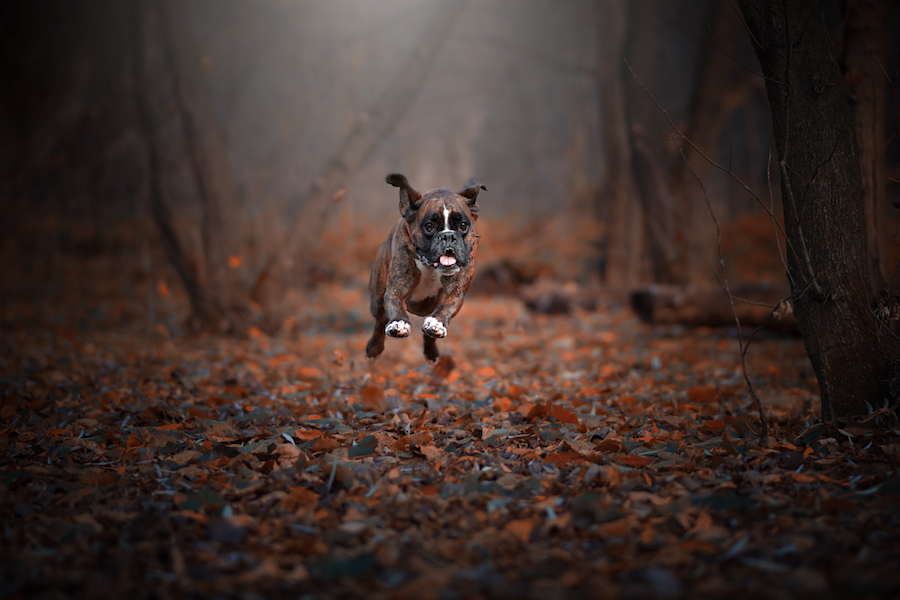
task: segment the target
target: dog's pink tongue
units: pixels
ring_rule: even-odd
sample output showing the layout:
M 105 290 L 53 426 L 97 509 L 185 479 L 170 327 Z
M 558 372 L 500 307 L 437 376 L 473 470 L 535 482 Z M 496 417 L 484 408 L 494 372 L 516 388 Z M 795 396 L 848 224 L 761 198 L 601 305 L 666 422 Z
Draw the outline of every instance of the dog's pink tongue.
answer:
M 457 262 L 454 256 L 446 255 L 442 255 L 440 258 L 441 265 L 446 266 L 452 266 Z

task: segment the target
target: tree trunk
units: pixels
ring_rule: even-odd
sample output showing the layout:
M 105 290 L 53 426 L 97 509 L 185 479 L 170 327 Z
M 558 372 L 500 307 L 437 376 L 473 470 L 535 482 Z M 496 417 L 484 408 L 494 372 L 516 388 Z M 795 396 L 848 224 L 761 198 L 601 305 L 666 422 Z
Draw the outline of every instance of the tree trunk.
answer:
M 154 117 L 148 94 L 149 76 L 147 72 L 145 50 L 147 11 L 149 4 L 133 1 L 129 6 L 132 45 L 131 49 L 134 105 L 138 128 L 146 142 L 148 157 L 148 173 L 150 208 L 168 258 L 181 279 L 191 305 L 192 317 L 201 322 L 219 322 L 224 316 L 215 303 L 209 300 L 195 273 L 190 266 L 174 226 L 161 184 L 164 149 L 159 135 L 160 125 Z
M 613 287 L 631 288 L 643 278 L 642 268 L 643 248 L 643 224 L 639 199 L 633 179 L 630 151 L 630 142 L 623 80 L 625 37 L 627 29 L 627 3 L 623 0 L 608 0 L 604 5 L 599 31 L 601 49 L 600 74 L 603 137 L 607 168 L 606 199 L 607 212 L 606 267 L 606 282 Z
M 890 241 L 890 232 L 887 226 L 887 206 L 885 188 L 887 180 L 885 116 L 886 76 L 878 62 L 886 65 L 887 24 L 892 2 L 888 0 L 850 0 L 847 4 L 847 16 L 844 32 L 844 60 L 845 78 L 850 96 L 859 155 L 866 215 L 869 268 L 872 280 L 873 292 L 877 294 L 890 279 L 887 261 L 887 245 Z
M 741 24 L 729 2 L 712 2 L 710 31 L 707 35 L 698 81 L 694 91 L 685 136 L 709 159 L 715 160 L 723 129 L 733 115 L 751 98 L 755 83 L 739 65 L 734 57 L 738 54 L 737 38 Z M 714 279 L 710 263 L 718 259 L 716 231 L 708 207 L 696 182 L 697 178 L 707 184 L 713 168 L 709 161 L 698 154 L 690 144 L 683 144 L 684 160 L 690 164 L 693 174 L 681 164 L 676 168 L 673 187 L 679 196 L 677 212 L 683 247 L 682 281 L 688 283 L 708 282 Z M 723 223 L 729 221 L 727 203 L 717 203 L 711 199 L 718 220 Z
M 800 0 L 741 0 L 741 7 L 765 76 L 779 161 L 794 311 L 819 385 L 824 419 L 831 419 L 866 413 L 866 400 L 877 404 L 884 398 L 891 363 L 898 355 L 899 346 L 883 324 L 873 318 L 866 244 L 865 210 L 852 117 L 821 5 Z
M 624 76 L 625 90 L 630 120 L 630 137 L 635 186 L 640 200 L 647 244 L 649 275 L 653 282 L 674 283 L 682 252 L 676 233 L 676 208 L 669 187 L 672 159 L 664 144 L 668 126 L 663 127 L 662 115 L 653 100 L 626 70 Z M 629 9 L 630 39 L 627 45 L 627 61 L 637 76 L 648 84 L 656 80 L 657 57 L 664 0 L 651 0 L 640 4 L 632 3 Z
M 207 80 L 190 26 L 189 5 L 182 0 L 161 0 L 156 3 L 165 44 L 165 55 L 176 87 L 176 103 L 184 128 L 203 213 L 202 232 L 205 270 L 197 272 L 199 284 L 205 289 L 203 295 L 217 310 L 200 312 L 201 327 L 222 330 L 238 331 L 243 329 L 249 309 L 249 294 L 239 280 L 242 215 L 236 198 L 228 152 L 221 137 Z
M 355 174 L 365 163 L 379 144 L 411 107 L 435 61 L 468 0 L 441 0 L 425 27 L 419 34 L 419 40 L 409 61 L 378 99 L 372 109 L 360 117 L 324 170 L 313 182 L 296 203 L 301 207 L 299 214 L 287 217 L 291 226 L 285 243 L 270 259 L 259 275 L 252 291 L 252 297 L 261 304 L 272 326 L 278 323 L 284 311 L 284 301 L 292 284 L 296 267 L 311 250 L 312 244 L 318 239 L 315 233 L 323 228 L 330 212 L 334 209 L 333 200 L 339 199 Z

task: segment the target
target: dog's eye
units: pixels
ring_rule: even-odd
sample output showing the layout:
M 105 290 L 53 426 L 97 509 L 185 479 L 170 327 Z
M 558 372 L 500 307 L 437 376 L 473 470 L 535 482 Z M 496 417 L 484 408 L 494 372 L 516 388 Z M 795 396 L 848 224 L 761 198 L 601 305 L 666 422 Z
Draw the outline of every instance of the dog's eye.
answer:
M 425 232 L 430 234 L 434 232 L 435 228 L 434 224 L 430 222 L 423 224 L 423 228 Z
M 461 222 L 458 228 L 461 233 L 466 233 L 468 229 L 468 223 L 466 222 Z

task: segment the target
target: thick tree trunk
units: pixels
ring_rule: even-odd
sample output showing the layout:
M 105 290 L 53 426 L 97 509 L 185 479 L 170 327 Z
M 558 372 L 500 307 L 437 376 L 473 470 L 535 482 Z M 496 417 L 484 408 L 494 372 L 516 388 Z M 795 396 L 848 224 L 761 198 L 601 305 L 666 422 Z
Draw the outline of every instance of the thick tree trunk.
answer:
M 865 212 L 853 121 L 821 5 L 800 0 L 741 0 L 741 6 L 764 74 L 773 118 L 773 125 L 780 166 L 785 225 L 790 246 L 788 255 L 795 315 L 819 384 L 824 419 L 866 413 L 866 401 L 881 402 L 891 362 L 897 358 L 900 345 L 873 316 L 866 242 Z
M 623 80 L 625 37 L 627 29 L 627 3 L 623 0 L 606 0 L 599 28 L 601 49 L 600 76 L 602 110 L 603 136 L 607 167 L 606 191 L 607 225 L 606 254 L 607 258 L 606 279 L 608 284 L 615 287 L 630 288 L 644 278 L 642 266 L 643 253 L 643 223 L 638 194 L 634 183 L 630 153 L 630 142 Z
M 886 64 L 887 26 L 892 0 L 848 0 L 844 35 L 844 65 L 854 118 L 854 124 L 859 150 L 863 195 L 865 201 L 869 267 L 873 289 L 876 294 L 890 279 L 887 261 L 887 245 L 890 241 L 890 232 L 887 226 L 887 204 L 885 190 L 887 179 L 885 116 L 886 77 L 878 63 Z

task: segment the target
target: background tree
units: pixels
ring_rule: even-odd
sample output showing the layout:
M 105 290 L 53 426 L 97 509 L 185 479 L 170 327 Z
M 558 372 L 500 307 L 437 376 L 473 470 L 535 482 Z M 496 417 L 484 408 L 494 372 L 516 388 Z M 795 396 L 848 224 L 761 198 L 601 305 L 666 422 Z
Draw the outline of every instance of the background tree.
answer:
M 785 226 L 789 242 L 788 261 L 794 311 L 819 383 L 825 419 L 866 413 L 866 402 L 882 401 L 900 346 L 884 322 L 875 316 L 866 243 L 865 207 L 853 121 L 842 77 L 821 5 L 795 0 L 742 0 L 741 5 L 766 80 L 779 162 Z
M 629 159 L 616 158 L 611 164 L 624 162 L 633 168 L 632 198 L 638 198 L 645 230 L 642 251 L 651 281 L 679 284 L 713 283 L 711 263 L 717 261 L 717 241 L 706 204 L 696 200 L 702 193 L 696 183 L 698 177 L 705 184 L 719 220 L 726 224 L 736 217 L 759 209 L 743 205 L 727 175 L 713 168 L 708 157 L 736 171 L 743 179 L 764 187 L 764 170 L 747 168 L 751 164 L 764 165 L 769 139 L 762 81 L 741 65 L 741 61 L 752 60 L 752 47 L 741 34 L 742 25 L 732 6 L 726 3 L 697 4 L 695 8 L 702 19 L 696 29 L 682 35 L 692 35 L 697 42 L 691 53 L 674 59 L 669 51 L 676 42 L 665 38 L 670 34 L 673 4 L 660 0 L 632 5 L 628 13 L 628 37 L 617 54 L 606 52 L 605 59 L 614 63 L 626 58 L 630 67 L 621 69 L 624 116 L 603 121 L 613 129 L 620 119 L 626 119 L 623 137 L 628 144 L 608 147 L 630 149 Z M 692 144 L 680 146 L 666 139 L 670 127 L 654 101 L 635 80 L 635 74 L 674 117 Z M 683 78 L 680 97 L 665 89 L 667 73 L 679 72 Z M 696 64 L 694 69 L 673 70 L 673 64 Z M 734 244 L 740 233 L 726 236 L 726 244 Z M 603 84 L 604 97 L 615 87 Z M 604 10 L 600 22 L 613 20 Z M 624 176 L 610 174 L 609 182 Z M 688 161 L 694 176 L 683 167 Z
M 238 277 L 242 251 L 243 210 L 237 201 L 228 154 L 213 108 L 208 83 L 190 26 L 189 6 L 182 2 L 165 0 L 154 4 L 139 2 L 132 3 L 132 47 L 136 114 L 140 128 L 148 144 L 151 209 L 169 257 L 182 280 L 192 305 L 191 321 L 194 328 L 236 332 L 246 328 L 249 309 L 249 293 Z M 163 186 L 162 157 L 168 149 L 159 132 L 159 121 L 155 114 L 151 92 L 152 80 L 146 62 L 147 40 L 152 40 L 162 51 L 166 71 L 174 83 L 176 112 L 183 127 L 189 161 L 201 210 L 200 225 L 202 244 L 192 265 L 188 261 L 173 222 Z
M 854 119 L 854 129 L 859 149 L 862 189 L 866 213 L 867 249 L 873 292 L 877 294 L 891 279 L 888 247 L 892 233 L 888 221 L 888 205 L 886 197 L 887 172 L 885 127 L 887 74 L 884 69 L 887 59 L 889 16 L 894 0 L 850 0 L 844 3 L 845 10 L 843 67 Z
M 624 78 L 624 65 L 620 57 L 624 55 L 628 17 L 628 4 L 623 0 L 608 0 L 605 4 L 598 33 L 601 54 L 600 85 L 602 92 L 601 103 L 607 174 L 603 203 L 606 207 L 606 282 L 613 286 L 628 289 L 645 280 L 648 276 L 644 271 L 644 224 L 632 167 Z

